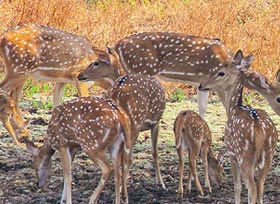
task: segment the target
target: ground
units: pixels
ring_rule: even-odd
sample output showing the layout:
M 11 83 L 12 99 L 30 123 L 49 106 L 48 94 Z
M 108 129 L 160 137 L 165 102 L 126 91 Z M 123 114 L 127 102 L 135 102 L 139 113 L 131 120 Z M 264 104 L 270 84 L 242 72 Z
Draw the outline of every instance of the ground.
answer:
M 224 176 L 221 190 L 214 187 L 213 193 L 209 194 L 205 188 L 206 196 L 200 197 L 193 184 L 192 192 L 189 196 L 186 191 L 183 199 L 177 198 L 178 172 L 178 159 L 174 143 L 173 126 L 173 122 L 176 116 L 181 110 L 188 109 L 197 110 L 196 100 L 194 96 L 179 102 L 168 102 L 160 124 L 160 133 L 159 148 L 161 168 L 162 173 L 167 189 L 163 190 L 155 184 L 155 173 L 152 160 L 150 135 L 148 131 L 144 132 L 140 135 L 134 150 L 134 162 L 130 172 L 130 177 L 128 181 L 129 202 L 135 204 L 145 203 L 150 204 L 203 203 L 234 203 L 234 193 L 232 177 L 230 171 L 230 164 L 227 159 L 224 164 Z M 63 187 L 63 176 L 58 154 L 55 154 L 53 159 L 51 177 L 48 183 L 48 188 L 44 190 L 38 190 L 35 186 L 37 180 L 31 165 L 31 156 L 26 150 L 15 147 L 12 142 L 5 129 L 1 125 L 0 132 L 1 137 L 0 152 L 0 204 L 55 204 L 60 203 L 60 199 Z M 92 192 L 95 188 L 101 175 L 100 169 L 92 163 L 84 153 L 78 153 L 73 164 L 73 172 L 72 199 L 74 204 L 85 204 L 89 202 L 89 198 Z M 212 132 L 213 142 L 213 147 L 216 154 L 224 148 L 222 139 L 224 126 L 226 119 L 224 108 L 214 95 L 210 101 L 205 119 L 208 123 Z M 23 114 L 27 117 L 32 119 L 29 129 L 38 144 L 42 144 L 42 140 L 50 115 L 50 111 L 32 107 L 27 99 L 23 99 L 24 103 L 22 101 Z M 265 184 L 264 204 L 280 203 L 280 149 L 278 144 L 272 167 Z M 100 198 L 99 204 L 114 203 L 114 187 L 113 176 L 111 176 Z M 278 117 L 265 102 L 256 101 L 256 105 L 261 107 L 268 111 L 280 131 L 279 121 Z M 203 169 L 200 159 L 198 163 L 199 177 L 203 185 L 204 180 Z M 242 203 L 247 203 L 247 191 L 243 185 L 242 196 Z M 185 162 L 185 185 L 187 180 L 188 161 L 186 157 Z

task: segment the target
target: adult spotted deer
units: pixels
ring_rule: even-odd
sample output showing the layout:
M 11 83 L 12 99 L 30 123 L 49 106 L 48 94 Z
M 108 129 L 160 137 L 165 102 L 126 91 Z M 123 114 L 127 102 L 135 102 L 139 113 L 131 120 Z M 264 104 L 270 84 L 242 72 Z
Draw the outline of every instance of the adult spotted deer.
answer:
M 35 146 L 32 142 L 26 141 L 27 148 L 33 155 L 33 164 L 39 179 L 38 185 L 42 188 L 45 184 L 50 170 L 50 161 L 56 149 L 59 152 L 64 174 L 64 187 L 60 204 L 71 204 L 71 185 L 72 181 L 71 168 L 71 162 L 77 149 L 82 149 L 89 157 L 93 161 L 102 169 L 102 176 L 98 185 L 90 198 L 89 204 L 96 203 L 102 190 L 112 171 L 114 169 L 115 187 L 115 203 L 120 204 L 120 189 L 122 186 L 122 192 L 125 197 L 125 203 L 128 203 L 126 182 L 129 169 L 129 157 L 131 146 L 131 129 L 130 120 L 124 110 L 111 99 L 107 99 L 95 97 L 82 97 L 67 102 L 55 108 L 49 124 L 43 146 L 39 147 Z M 113 163 L 113 168 L 106 155 L 108 149 Z
M 29 138 L 29 135 L 27 131 L 22 129 L 21 127 L 22 127 L 24 123 L 21 119 L 16 110 L 16 105 L 14 101 L 6 91 L 0 89 L 0 121 L 2 122 L 9 133 L 13 141 L 17 146 L 21 146 L 20 143 L 22 137 L 26 137 Z
M 212 141 L 211 133 L 209 128 L 206 122 L 202 119 L 200 115 L 193 111 L 187 110 L 180 112 L 176 118 L 174 122 L 174 129 L 177 153 L 179 158 L 179 179 L 178 192 L 183 199 L 183 183 L 184 161 L 184 152 L 187 151 L 189 158 L 189 174 L 188 189 L 191 193 L 191 179 L 193 175 L 195 181 L 195 185 L 201 196 L 205 195 L 202 188 L 198 177 L 196 165 L 196 161 L 199 155 L 201 156 L 203 162 L 205 175 L 205 185 L 209 190 L 209 192 L 212 192 L 211 185 L 210 186 L 209 176 L 214 183 L 220 186 L 222 180 L 223 168 L 218 160 L 217 160 L 211 147 Z
M 93 63 L 79 75 L 79 79 L 83 81 L 90 79 L 92 80 L 105 79 L 113 81 L 119 76 L 125 73 L 140 73 L 144 75 L 151 76 L 157 75 L 166 80 L 186 82 L 192 85 L 197 86 L 201 83 L 206 81 L 210 73 L 215 72 L 219 68 L 226 66 L 232 66 L 233 54 L 219 39 L 213 39 L 189 35 L 181 33 L 163 32 L 144 32 L 125 37 L 117 41 L 112 48 L 107 47 L 107 52 L 98 49 L 94 49 L 96 56 Z M 200 116 L 203 116 L 205 112 L 207 103 L 208 91 L 198 91 L 199 107 Z
M 20 111 L 18 107 L 18 100 L 25 81 L 30 77 L 42 81 L 51 81 L 55 82 L 54 93 L 54 107 L 61 103 L 63 92 L 63 88 L 66 83 L 71 83 L 75 85 L 80 96 L 87 96 L 88 92 L 86 84 L 81 82 L 77 79 L 78 74 L 92 62 L 94 55 L 91 42 L 84 37 L 75 35 L 58 29 L 40 25 L 30 24 L 15 27 L 2 35 L 0 42 L 0 54 L 3 63 L 6 68 L 6 76 L 0 84 L 0 88 L 10 93 L 15 102 L 17 111 L 20 116 Z
M 134 144 L 137 139 L 140 131 L 151 130 L 152 142 L 152 149 L 153 159 L 155 164 L 156 174 L 156 183 L 161 185 L 165 190 L 165 186 L 160 172 L 160 168 L 158 158 L 158 150 L 157 145 L 159 130 L 159 122 L 163 113 L 165 106 L 165 94 L 163 89 L 160 83 L 155 79 L 146 77 L 140 74 L 131 74 L 118 78 L 115 82 L 108 90 L 107 97 L 115 100 L 127 113 L 131 120 L 131 128 L 132 140 Z
M 244 73 L 248 68 L 253 60 L 252 56 L 243 57 L 242 51 L 238 51 L 234 58 L 234 62 L 240 65 L 235 68 L 221 68 L 218 73 L 210 77 L 208 81 L 200 85 L 200 89 L 215 89 L 225 105 L 228 119 L 225 131 L 225 143 L 227 147 L 227 151 L 231 158 L 231 166 L 234 179 L 235 199 L 235 203 L 240 203 L 241 185 L 241 177 L 244 182 L 248 190 L 248 203 L 252 204 L 259 203 L 263 203 L 263 193 L 265 180 L 271 166 L 272 161 L 278 137 L 277 131 L 273 122 L 265 111 L 260 109 L 254 109 L 249 106 L 244 106 L 242 103 L 242 92 L 244 81 Z M 255 181 L 255 169 L 258 169 L 258 175 Z

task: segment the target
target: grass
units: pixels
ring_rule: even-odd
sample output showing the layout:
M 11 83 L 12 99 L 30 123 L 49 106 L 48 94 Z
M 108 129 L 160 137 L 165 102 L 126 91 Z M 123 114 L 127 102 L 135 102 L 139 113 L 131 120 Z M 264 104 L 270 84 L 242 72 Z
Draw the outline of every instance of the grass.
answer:
M 36 0 L 15 0 L 0 2 L 0 34 L 12 27 L 22 23 L 34 23 L 47 25 L 71 32 L 76 34 L 83 35 L 90 39 L 95 46 L 103 48 L 106 43 L 112 44 L 116 40 L 132 33 L 144 31 L 177 31 L 202 36 L 213 37 L 222 39 L 229 48 L 234 52 L 240 48 L 247 54 L 252 53 L 255 58 L 253 64 L 253 69 L 261 72 L 271 79 L 273 79 L 279 66 L 280 52 L 280 41 L 279 37 L 280 29 L 280 2 L 275 0 L 255 0 L 251 1 L 241 0 L 234 1 L 228 0 L 214 0 L 210 1 L 206 0 L 169 0 L 130 0 L 126 1 L 118 0 L 66 0 L 62 1 L 56 0 L 48 0 L 44 1 Z M 176 93 L 176 89 L 181 86 L 179 83 L 166 83 L 165 86 L 170 93 Z

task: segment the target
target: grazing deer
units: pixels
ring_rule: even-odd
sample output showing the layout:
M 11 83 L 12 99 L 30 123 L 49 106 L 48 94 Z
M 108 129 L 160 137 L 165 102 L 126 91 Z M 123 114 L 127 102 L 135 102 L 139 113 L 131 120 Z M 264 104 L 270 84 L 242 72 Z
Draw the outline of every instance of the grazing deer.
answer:
M 279 69 L 276 76 L 276 82 L 270 82 L 266 77 L 259 73 L 254 71 L 248 72 L 245 73 L 244 86 L 250 89 L 256 90 L 257 91 L 265 97 L 269 104 L 275 112 L 279 115 L 280 115 L 280 71 Z
M 194 176 L 196 188 L 203 197 L 204 193 L 202 188 L 198 177 L 196 165 L 196 161 L 199 155 L 201 156 L 203 162 L 205 175 L 205 187 L 208 187 L 210 193 L 212 191 L 209 179 L 209 174 L 212 181 L 220 187 L 222 180 L 223 169 L 219 161 L 215 158 L 214 153 L 211 147 L 212 141 L 211 133 L 209 128 L 206 122 L 196 112 L 188 110 L 180 112 L 176 118 L 174 122 L 174 130 L 176 141 L 176 146 L 177 152 L 179 159 L 179 179 L 178 192 L 183 199 L 183 183 L 184 161 L 184 153 L 187 149 L 189 158 L 189 177 L 188 186 L 189 194 L 191 191 L 191 178 Z
M 126 183 L 129 167 L 128 163 L 131 146 L 131 127 L 129 118 L 123 109 L 112 100 L 96 97 L 82 97 L 67 102 L 55 108 L 49 124 L 43 146 L 39 148 L 29 141 L 26 142 L 27 148 L 33 155 L 33 164 L 39 179 L 38 185 L 42 188 L 45 184 L 50 170 L 50 161 L 56 149 L 59 152 L 64 174 L 64 187 L 60 204 L 71 204 L 71 185 L 72 181 L 71 168 L 71 164 L 75 151 L 80 148 L 88 155 L 90 159 L 96 163 L 102 169 L 102 176 L 96 189 L 90 199 L 90 203 L 96 203 L 102 190 L 112 171 L 114 169 L 116 203 L 120 204 L 120 187 L 122 186 L 122 191 L 126 198 L 124 203 L 128 203 Z M 108 149 L 113 163 L 113 169 L 106 155 Z M 122 174 L 122 185 L 119 183 Z
M 54 107 L 61 103 L 63 93 L 63 89 L 66 83 L 71 83 L 75 85 L 80 96 L 88 96 L 88 92 L 86 84 L 80 82 L 77 78 L 79 72 L 88 66 L 93 59 L 94 55 L 91 42 L 84 37 L 75 35 L 61 30 L 45 26 L 32 24 L 18 26 L 4 33 L 0 42 L 0 53 L 3 63 L 6 68 L 6 76 L 0 84 L 0 88 L 10 93 L 15 102 L 17 113 L 21 116 L 18 104 L 19 97 L 24 84 L 28 77 L 32 77 L 38 80 L 45 81 L 55 81 L 54 96 Z
M 248 203 L 252 204 L 259 203 L 263 204 L 263 193 L 265 180 L 271 166 L 272 161 L 278 137 L 277 131 L 273 122 L 265 111 L 261 109 L 254 109 L 249 106 L 244 106 L 242 103 L 242 92 L 245 76 L 244 72 L 248 69 L 253 59 L 252 56 L 243 57 L 242 51 L 238 51 L 234 58 L 234 62 L 240 65 L 235 68 L 221 68 L 218 73 L 210 77 L 208 81 L 200 85 L 200 89 L 213 89 L 217 91 L 225 106 L 228 119 L 225 131 L 225 143 L 227 147 L 227 151 L 231 158 L 231 167 L 234 180 L 235 198 L 235 203 L 240 203 L 241 185 L 241 177 L 244 182 L 248 190 Z M 254 178 L 256 168 L 259 170 L 257 179 Z
M 29 138 L 30 136 L 27 131 L 22 129 L 23 124 L 24 124 L 21 118 L 17 113 L 16 109 L 16 105 L 14 101 L 6 91 L 0 89 L 0 121 L 2 122 L 12 138 L 13 142 L 18 146 L 21 146 L 20 143 L 22 137 L 27 137 Z
M 160 83 L 156 79 L 147 77 L 140 74 L 132 74 L 131 75 L 127 75 L 118 78 L 115 82 L 108 90 L 107 97 L 115 100 L 127 113 L 131 120 L 131 127 L 132 141 L 134 144 L 138 137 L 140 131 L 151 130 L 152 142 L 152 149 L 153 159 L 155 164 L 156 174 L 156 183 L 161 185 L 165 190 L 165 186 L 160 172 L 158 157 L 158 150 L 157 145 L 159 130 L 159 122 L 163 113 L 165 106 L 165 94 L 163 89 Z
M 197 86 L 201 83 L 206 81 L 209 74 L 226 65 L 235 66 L 229 63 L 233 61 L 233 53 L 218 39 L 212 39 L 179 33 L 165 32 L 142 32 L 144 33 L 133 34 L 118 40 L 112 48 L 107 47 L 107 52 L 98 49 L 94 49 L 96 56 L 93 63 L 79 75 L 79 80 L 86 81 L 89 79 L 94 80 L 105 79 L 113 81 L 119 76 L 125 73 L 139 73 L 150 76 L 158 75 L 163 79 L 167 80 L 190 83 L 192 85 Z M 204 117 L 208 95 L 208 91 L 198 91 L 199 111 L 200 115 Z

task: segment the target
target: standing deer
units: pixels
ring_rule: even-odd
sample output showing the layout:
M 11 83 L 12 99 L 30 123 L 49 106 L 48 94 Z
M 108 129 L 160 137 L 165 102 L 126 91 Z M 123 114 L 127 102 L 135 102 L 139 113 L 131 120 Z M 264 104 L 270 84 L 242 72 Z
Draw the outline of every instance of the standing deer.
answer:
M 241 185 L 241 177 L 244 182 L 248 190 L 248 203 L 252 204 L 259 203 L 263 204 L 263 193 L 265 180 L 271 166 L 272 161 L 278 137 L 277 131 L 273 122 L 265 111 L 261 109 L 254 109 L 249 106 L 244 106 L 242 103 L 242 92 L 244 81 L 244 73 L 251 64 L 253 57 L 251 56 L 243 57 L 242 51 L 238 51 L 234 58 L 234 62 L 239 65 L 234 69 L 225 67 L 225 68 L 220 69 L 218 73 L 210 77 L 208 81 L 200 85 L 200 89 L 213 89 L 217 91 L 226 108 L 228 120 L 225 130 L 225 143 L 227 147 L 227 151 L 231 158 L 231 167 L 234 180 L 235 198 L 235 204 L 240 203 Z M 256 168 L 259 170 L 257 179 L 254 178 Z
M 12 138 L 12 139 L 15 144 L 15 145 L 20 146 L 20 142 L 22 137 L 29 137 L 29 135 L 27 131 L 22 129 L 21 127 L 23 126 L 23 122 L 18 114 L 16 110 L 16 105 L 14 101 L 6 91 L 0 89 L 0 121 L 2 122 Z
M 134 144 L 137 139 L 140 131 L 151 130 L 152 140 L 152 149 L 153 159 L 155 164 L 156 174 L 156 183 L 162 186 L 163 189 L 167 189 L 166 188 L 161 175 L 159 163 L 158 158 L 158 150 L 157 146 L 159 129 L 159 122 L 165 107 L 165 94 L 163 89 L 160 83 L 155 79 L 146 77 L 140 74 L 132 74 L 117 78 L 115 82 L 108 90 L 107 97 L 115 100 L 126 112 L 130 118 L 131 122 L 131 130 L 132 140 Z
M 174 131 L 176 142 L 176 146 L 177 152 L 179 159 L 179 179 L 178 192 L 183 199 L 183 183 L 184 161 L 184 153 L 187 149 L 189 160 L 189 177 L 188 186 L 189 194 L 191 191 L 191 178 L 194 177 L 196 187 L 199 192 L 203 197 L 204 193 L 199 180 L 196 167 L 196 161 L 199 155 L 201 156 L 203 162 L 205 175 L 205 187 L 208 187 L 210 193 L 212 191 L 209 179 L 209 174 L 212 181 L 220 187 L 222 180 L 223 169 L 218 160 L 215 158 L 214 153 L 211 147 L 212 141 L 211 133 L 209 128 L 206 122 L 196 112 L 188 110 L 180 112 L 176 118 L 174 122 Z
M 218 39 L 212 39 L 179 33 L 165 32 L 145 32 L 131 35 L 117 41 L 112 48 L 107 47 L 107 52 L 98 49 L 94 49 L 96 56 L 93 63 L 78 76 L 80 80 L 85 81 L 89 78 L 92 80 L 107 79 L 107 81 L 114 81 L 117 77 L 126 73 L 140 73 L 144 75 L 151 76 L 157 75 L 166 80 L 191 83 L 189 84 L 196 86 L 205 81 L 210 73 L 214 72 L 219 68 L 223 67 L 233 61 L 233 53 Z M 204 117 L 208 95 L 208 91 L 198 91 L 199 111 L 200 115 Z
M 0 42 L 0 53 L 3 63 L 6 68 L 6 76 L 0 84 L 0 88 L 10 93 L 15 102 L 17 113 L 20 117 L 17 123 L 22 123 L 22 119 L 18 105 L 19 99 L 24 83 L 28 77 L 43 81 L 55 81 L 54 94 L 54 107 L 60 104 L 63 93 L 63 89 L 66 83 L 71 83 L 75 85 L 80 96 L 88 96 L 88 92 L 86 84 L 81 82 L 77 79 L 78 74 L 92 62 L 94 55 L 91 42 L 84 37 L 75 35 L 61 30 L 45 26 L 32 24 L 18 26 L 4 33 Z
M 138 137 L 140 131 L 151 130 L 152 142 L 152 153 L 156 171 L 156 183 L 162 186 L 165 190 L 165 186 L 160 172 L 160 168 L 158 158 L 158 150 L 157 146 L 159 130 L 159 122 L 163 113 L 165 106 L 165 94 L 163 89 L 160 83 L 155 79 L 146 77 L 140 74 L 133 74 L 127 75 L 118 78 L 115 82 L 108 90 L 107 97 L 115 100 L 126 112 L 130 118 L 131 122 L 131 127 L 132 141 L 134 144 Z
M 126 198 L 124 203 L 128 203 L 126 182 L 129 169 L 128 161 L 131 147 L 131 127 L 129 118 L 123 109 L 112 100 L 96 97 L 82 97 L 67 102 L 55 108 L 49 124 L 43 146 L 39 147 L 35 146 L 32 142 L 26 141 L 27 148 L 33 155 L 33 164 L 39 179 L 38 186 L 42 187 L 45 185 L 50 169 L 51 158 L 56 150 L 59 152 L 64 174 L 64 187 L 60 204 L 71 204 L 71 185 L 72 181 L 71 166 L 72 160 L 77 149 L 81 148 L 89 157 L 93 161 L 102 169 L 102 176 L 96 189 L 90 198 L 89 204 L 96 203 L 103 188 L 113 170 L 114 170 L 116 204 L 120 204 L 120 187 L 122 186 L 123 193 Z M 108 149 L 113 163 L 113 168 L 105 154 Z M 120 180 L 122 174 L 122 185 L 120 185 Z

